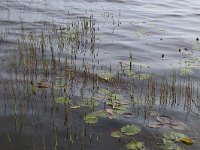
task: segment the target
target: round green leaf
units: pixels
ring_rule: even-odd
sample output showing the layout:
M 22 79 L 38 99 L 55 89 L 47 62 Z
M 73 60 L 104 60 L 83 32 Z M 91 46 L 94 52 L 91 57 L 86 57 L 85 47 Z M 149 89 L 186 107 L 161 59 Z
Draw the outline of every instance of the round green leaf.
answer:
M 98 122 L 98 118 L 94 116 L 86 116 L 84 119 L 85 122 L 91 124 L 97 123 Z
M 169 140 L 179 141 L 179 140 L 183 138 L 187 138 L 189 137 L 184 134 L 179 132 L 175 132 L 173 131 L 171 132 L 167 132 L 162 134 L 164 138 L 168 139 Z
M 121 132 L 126 135 L 134 135 L 140 132 L 141 130 L 141 128 L 137 126 L 133 125 L 127 125 L 121 128 Z
M 56 98 L 55 102 L 61 104 L 65 104 L 70 102 L 71 101 L 67 98 L 63 97 L 59 97 L 57 98 Z
M 111 134 L 111 136 L 115 138 L 119 138 L 123 136 L 121 132 L 119 131 L 113 131 Z
M 143 142 L 138 142 L 132 141 L 126 145 L 126 148 L 129 150 L 145 150 L 146 149 Z

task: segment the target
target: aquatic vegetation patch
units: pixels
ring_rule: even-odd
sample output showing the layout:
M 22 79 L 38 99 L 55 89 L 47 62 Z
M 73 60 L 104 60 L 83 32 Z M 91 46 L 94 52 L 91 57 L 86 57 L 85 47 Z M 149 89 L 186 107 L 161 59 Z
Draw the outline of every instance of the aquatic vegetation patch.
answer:
M 173 128 L 173 129 L 181 131 L 183 130 L 187 130 L 187 125 L 184 123 L 174 119 L 168 116 L 157 116 L 156 119 L 156 121 L 150 121 L 147 126 L 151 128 L 159 128 L 164 126 L 165 125 L 169 125 L 169 127 Z
M 185 149 L 179 144 L 182 143 L 183 143 L 187 145 L 192 145 L 193 143 L 192 139 L 190 138 L 186 135 L 182 133 L 178 132 L 170 131 L 172 132 L 167 132 L 162 134 L 163 138 L 164 136 L 163 140 L 163 144 L 159 145 L 159 148 L 166 150 L 181 150 Z
M 180 71 L 180 75 L 185 76 L 191 75 L 194 74 L 194 73 L 191 67 L 183 67 L 185 68 L 181 68 Z
M 132 125 L 127 125 L 121 128 L 121 130 L 114 131 L 111 133 L 111 137 L 116 138 L 120 138 L 129 139 L 129 137 L 139 133 L 141 130 L 141 128 L 135 125 L 131 124 Z M 126 149 L 131 150 L 146 150 L 146 148 L 143 142 L 137 141 L 133 140 L 135 141 L 132 141 L 125 145 Z

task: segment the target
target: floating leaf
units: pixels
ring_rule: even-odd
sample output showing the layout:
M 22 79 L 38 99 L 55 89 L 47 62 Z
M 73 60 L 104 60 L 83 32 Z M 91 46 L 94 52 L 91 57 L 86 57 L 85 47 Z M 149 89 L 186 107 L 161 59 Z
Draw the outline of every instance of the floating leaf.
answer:
M 133 76 L 137 73 L 133 70 L 128 70 L 126 73 L 129 77 Z
M 163 124 L 169 124 L 170 123 L 172 119 L 170 117 L 166 116 L 158 116 L 157 118 L 157 122 L 158 121 Z
M 181 138 L 180 141 L 185 144 L 188 145 L 192 145 L 193 143 L 192 139 L 188 138 Z
M 148 115 L 153 116 L 158 116 L 160 114 L 156 111 L 151 111 L 149 112 L 150 114 Z
M 36 88 L 34 84 L 32 85 L 31 86 L 32 94 L 34 94 L 35 96 L 36 92 Z
M 158 128 L 163 127 L 163 124 L 160 122 L 155 121 L 153 122 L 149 122 L 147 126 L 151 128 Z
M 134 135 L 140 132 L 141 130 L 138 126 L 132 125 L 127 125 L 121 128 L 121 132 L 126 135 Z
M 84 107 L 92 107 L 90 108 L 97 107 L 100 103 L 99 102 L 93 99 L 88 99 L 90 100 L 84 100 L 80 102 L 80 105 Z
M 123 112 L 123 117 L 126 118 L 132 118 L 133 116 L 133 114 L 129 112 L 125 112 L 124 114 Z
M 111 136 L 115 138 L 119 138 L 123 136 L 121 132 L 119 131 L 113 131 L 111 134 Z
M 40 88 L 48 88 L 50 86 L 44 81 L 38 81 L 37 83 L 37 87 Z
M 111 81 L 113 77 L 113 75 L 112 74 L 107 72 L 102 72 L 104 73 L 100 73 L 99 76 L 99 77 L 103 79 L 107 82 Z
M 187 125 L 182 122 L 174 120 L 173 119 L 170 123 L 170 127 L 174 128 L 172 129 L 181 130 L 186 130 L 187 126 Z
M 127 106 L 125 105 L 120 105 L 122 106 L 117 106 L 113 108 L 116 114 L 121 115 L 125 114 L 123 113 L 128 113 L 129 111 Z
M 80 108 L 80 106 L 78 105 L 74 105 L 69 108 L 74 109 Z
M 66 34 L 66 38 L 70 41 L 72 41 L 76 39 L 76 33 L 74 32 L 70 32 L 68 33 L 64 33 Z
M 106 109 L 106 112 L 111 115 L 114 115 L 114 113 L 112 109 Z
M 87 123 L 91 123 L 91 124 L 99 122 L 98 121 L 98 117 L 107 117 L 107 113 L 104 111 L 94 111 L 96 112 L 92 112 L 88 114 L 84 117 L 85 122 Z
M 107 95 L 111 92 L 109 90 L 102 88 L 100 88 L 98 92 L 102 95 Z
M 163 144 L 162 144 L 158 147 L 165 150 L 184 150 L 184 148 L 183 148 L 175 143 L 176 142 L 167 139 L 163 139 Z
M 169 140 L 180 141 L 180 139 L 185 138 L 189 138 L 184 134 L 179 132 L 175 132 L 174 131 L 165 133 L 161 134 L 164 135 L 162 136 Z
M 149 79 L 150 75 L 149 77 L 149 74 L 140 73 L 142 74 L 137 74 L 133 76 L 135 78 L 139 80 L 145 80 Z
M 113 92 L 109 98 L 113 100 L 118 100 L 123 99 L 123 96 L 119 94 L 114 93 Z
M 173 141 L 169 141 L 165 142 L 165 143 L 160 145 L 159 148 L 166 150 L 176 150 L 177 144 Z
M 84 117 L 84 120 L 86 123 L 93 124 L 98 122 L 98 118 L 94 116 L 88 116 Z
M 108 117 L 106 111 L 102 110 L 100 111 L 96 111 L 89 114 L 91 114 L 95 115 L 95 116 L 104 118 Z
M 67 98 L 63 97 L 59 97 L 57 98 L 56 98 L 55 102 L 61 104 L 65 104 L 70 102 L 71 101 Z
M 177 145 L 176 149 L 174 150 L 184 150 L 186 149 L 182 147 Z
M 143 142 L 132 141 L 125 146 L 128 150 L 145 150 L 146 149 Z

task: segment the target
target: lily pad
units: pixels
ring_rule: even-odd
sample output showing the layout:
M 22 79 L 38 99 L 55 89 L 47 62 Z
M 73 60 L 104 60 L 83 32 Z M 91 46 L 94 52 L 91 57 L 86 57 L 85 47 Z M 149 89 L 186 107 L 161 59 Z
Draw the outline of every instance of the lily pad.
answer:
M 66 104 L 70 102 L 72 100 L 67 99 L 69 98 L 63 97 L 59 97 L 55 99 L 55 102 L 59 104 Z
M 165 142 L 165 143 L 160 145 L 159 148 L 166 150 L 176 150 L 177 144 L 173 141 L 169 141 Z
M 192 139 L 188 138 L 181 138 L 180 141 L 185 144 L 188 145 L 192 145 L 193 143 Z
M 48 88 L 49 86 L 47 82 L 43 81 L 38 81 L 37 83 L 37 87 L 40 88 Z
M 154 122 L 149 122 L 147 126 L 150 128 L 159 128 L 163 127 L 164 124 L 160 123 L 162 122 L 152 121 Z
M 99 76 L 100 78 L 105 80 L 107 82 L 112 81 L 113 77 L 113 74 L 106 72 L 102 72 L 104 73 L 100 73 Z
M 172 129 L 181 130 L 186 130 L 187 129 L 187 125 L 182 122 L 174 120 L 173 119 L 170 123 L 170 127 L 174 128 Z
M 125 146 L 128 150 L 146 150 L 146 149 L 143 142 L 132 141 Z
M 129 112 L 125 112 L 124 114 L 123 112 L 123 117 L 126 118 L 132 118 L 133 116 L 133 114 Z
M 98 92 L 102 95 L 107 95 L 111 92 L 109 90 L 104 88 L 100 88 Z
M 81 107 L 78 105 L 74 105 L 69 108 L 73 109 L 77 109 Z
M 90 124 L 94 123 L 97 123 L 98 121 L 98 119 L 99 117 L 104 118 L 108 117 L 108 116 L 106 112 L 107 111 L 94 111 L 96 112 L 92 112 L 88 114 L 84 117 L 84 121 L 87 123 L 92 123 Z
M 189 137 L 184 134 L 179 132 L 175 132 L 174 131 L 170 132 L 167 132 L 162 134 L 164 138 L 169 139 L 167 140 L 180 141 L 180 139 L 184 138 L 188 138 Z
M 123 96 L 119 94 L 113 93 L 109 98 L 113 100 L 118 100 L 123 99 Z
M 93 124 L 98 122 L 98 118 L 94 116 L 87 116 L 87 114 L 85 118 L 84 116 L 84 120 L 86 123 Z
M 119 131 L 113 131 L 111 134 L 111 136 L 115 138 L 119 138 L 123 136 L 121 132 Z
M 88 99 L 90 100 L 84 100 L 80 102 L 80 105 L 84 107 L 91 107 L 89 108 L 97 107 L 100 103 L 97 101 L 93 99 Z
M 104 118 L 108 117 L 107 112 L 103 110 L 99 111 L 96 111 L 89 114 L 91 114 L 96 115 L 94 116 Z
M 137 73 L 133 70 L 128 70 L 126 73 L 129 77 L 133 76 Z
M 178 145 L 173 141 L 165 139 L 163 139 L 163 144 L 162 144 L 158 147 L 164 150 L 184 150 L 184 148 Z
M 172 119 L 170 117 L 166 116 L 158 116 L 157 119 L 157 121 L 163 124 L 169 124 L 170 123 Z
M 145 80 L 149 79 L 150 75 L 149 77 L 149 74 L 141 73 L 142 74 L 137 74 L 132 77 L 136 78 L 138 80 Z
M 141 130 L 141 128 L 137 126 L 133 125 L 127 125 L 121 128 L 121 132 L 126 135 L 134 135 L 140 132 Z

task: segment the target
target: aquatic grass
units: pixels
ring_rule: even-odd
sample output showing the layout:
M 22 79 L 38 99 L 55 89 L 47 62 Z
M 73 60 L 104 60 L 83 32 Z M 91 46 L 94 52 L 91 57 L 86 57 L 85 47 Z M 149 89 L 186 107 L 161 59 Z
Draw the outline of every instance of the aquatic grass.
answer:
M 84 18 L 80 21 L 67 23 L 66 27 L 55 26 L 51 31 L 43 31 L 39 33 L 31 31 L 28 37 L 24 33 L 24 40 L 28 41 L 27 46 L 24 41 L 18 38 L 18 49 L 17 54 L 11 61 L 9 68 L 14 76 L 12 81 L 8 82 L 1 78 L 1 92 L 6 98 L 10 92 L 13 100 L 4 102 L 11 107 L 16 118 L 15 125 L 20 134 L 24 130 L 25 118 L 17 118 L 17 114 L 25 114 L 29 112 L 36 118 L 33 126 L 35 127 L 36 133 L 40 132 L 40 125 L 43 121 L 40 119 L 41 113 L 49 114 L 53 123 L 50 126 L 53 133 L 51 149 L 59 149 L 60 140 L 55 118 L 63 117 L 61 124 L 63 123 L 63 128 L 68 128 L 68 132 L 65 141 L 70 143 L 68 146 L 76 143 L 76 140 L 85 140 L 94 141 L 95 137 L 95 133 L 89 133 L 87 137 L 84 136 L 80 137 L 77 129 L 72 129 L 71 125 L 73 121 L 79 118 L 90 124 L 97 123 L 98 119 L 102 117 L 106 117 L 117 120 L 125 114 L 131 111 L 143 111 L 144 118 L 147 119 L 149 111 L 157 108 L 172 107 L 178 107 L 180 103 L 184 102 L 184 109 L 189 113 L 194 106 L 198 108 L 199 90 L 194 90 L 199 87 L 191 77 L 191 75 L 181 76 L 181 83 L 180 81 L 179 72 L 173 73 L 172 77 L 166 75 L 159 77 L 146 71 L 138 70 L 134 67 L 133 52 L 131 51 L 129 57 L 130 64 L 127 68 L 121 65 L 121 72 L 113 68 L 112 64 L 101 67 L 101 72 L 105 72 L 111 74 L 108 78 L 104 73 L 104 77 L 100 77 L 96 70 L 99 70 L 98 66 L 99 64 L 95 47 L 95 22 L 92 17 Z M 70 98 L 74 98 L 78 101 L 83 101 L 89 97 L 86 105 L 90 108 L 80 108 L 80 110 L 72 109 L 67 105 Z M 101 114 L 96 114 L 93 111 L 93 116 L 88 114 L 85 116 L 79 116 L 78 111 L 90 109 L 103 109 Z M 101 103 L 93 99 L 99 92 L 104 98 Z M 47 148 L 49 142 L 47 138 L 43 136 L 43 149 Z M 36 84 L 40 79 L 44 79 L 42 84 Z M 89 128 L 95 129 L 93 125 L 89 126 L 85 125 Z M 56 77 L 62 77 L 62 80 L 56 80 Z M 72 113 L 78 115 L 72 119 Z M 23 81 L 19 81 L 22 73 Z M 119 137 L 118 133 L 112 136 Z M 90 61 L 87 57 L 91 57 L 92 63 Z M 137 144 L 134 140 L 131 144 Z M 103 69 L 107 67 L 107 72 Z M 125 102 L 125 100 L 130 101 L 132 102 Z M 83 141 L 82 147 L 85 146 Z M 128 68 L 128 74 L 126 71 Z M 127 119 L 125 116 L 123 119 Z M 100 87 L 105 87 L 104 89 Z

